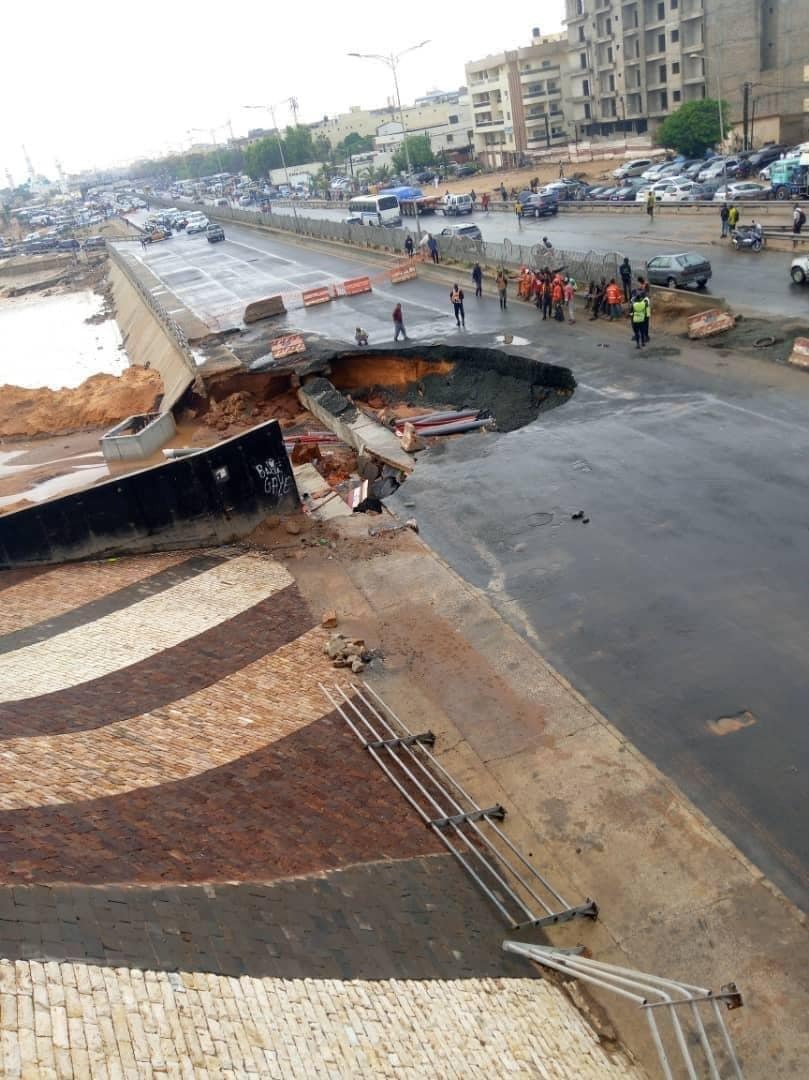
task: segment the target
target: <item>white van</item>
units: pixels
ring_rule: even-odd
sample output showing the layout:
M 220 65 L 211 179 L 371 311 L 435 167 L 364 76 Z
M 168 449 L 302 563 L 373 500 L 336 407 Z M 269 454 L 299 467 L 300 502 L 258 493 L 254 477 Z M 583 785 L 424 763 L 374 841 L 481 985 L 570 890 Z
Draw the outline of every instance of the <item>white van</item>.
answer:
M 443 211 L 444 215 L 458 215 L 466 213 L 472 213 L 473 209 L 472 197 L 468 194 L 448 194 L 444 196 Z

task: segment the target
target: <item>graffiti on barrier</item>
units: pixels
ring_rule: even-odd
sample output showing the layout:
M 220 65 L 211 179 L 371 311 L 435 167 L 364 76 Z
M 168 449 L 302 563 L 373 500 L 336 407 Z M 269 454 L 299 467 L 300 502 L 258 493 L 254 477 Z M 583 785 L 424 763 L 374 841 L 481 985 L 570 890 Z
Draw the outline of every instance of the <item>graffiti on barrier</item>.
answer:
M 264 490 L 265 494 L 277 497 L 285 495 L 290 491 L 292 480 L 290 475 L 275 459 L 269 458 L 264 462 L 255 466 L 257 473 L 264 483 Z

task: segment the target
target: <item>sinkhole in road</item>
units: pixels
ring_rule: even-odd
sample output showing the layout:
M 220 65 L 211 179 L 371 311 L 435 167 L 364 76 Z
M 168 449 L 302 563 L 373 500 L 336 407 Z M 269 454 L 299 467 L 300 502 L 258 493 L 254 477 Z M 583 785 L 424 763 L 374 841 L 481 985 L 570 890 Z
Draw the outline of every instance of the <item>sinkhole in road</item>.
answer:
M 474 409 L 491 414 L 499 431 L 508 432 L 528 424 L 542 412 L 564 403 L 574 391 L 576 383 L 570 369 L 504 350 L 485 347 L 416 344 L 398 349 L 340 352 L 330 358 L 328 378 L 338 390 L 375 409 L 406 407 L 422 412 L 430 406 Z

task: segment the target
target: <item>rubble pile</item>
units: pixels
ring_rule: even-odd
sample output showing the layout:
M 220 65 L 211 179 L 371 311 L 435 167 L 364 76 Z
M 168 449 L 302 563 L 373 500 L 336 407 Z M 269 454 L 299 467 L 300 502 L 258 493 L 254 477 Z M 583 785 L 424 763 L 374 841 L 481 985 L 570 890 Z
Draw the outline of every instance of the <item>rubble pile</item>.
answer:
M 336 632 L 331 634 L 328 641 L 324 646 L 323 652 L 332 660 L 333 668 L 350 668 L 353 674 L 360 674 L 366 666 L 377 654 L 367 648 L 363 639 L 347 639 L 342 633 Z

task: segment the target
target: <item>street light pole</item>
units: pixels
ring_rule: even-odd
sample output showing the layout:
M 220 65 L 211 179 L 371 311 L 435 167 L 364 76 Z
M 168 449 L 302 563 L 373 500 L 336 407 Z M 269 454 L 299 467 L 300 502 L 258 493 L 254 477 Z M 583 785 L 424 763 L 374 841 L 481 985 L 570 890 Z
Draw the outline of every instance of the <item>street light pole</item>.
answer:
M 269 111 L 272 121 L 286 183 L 291 195 L 291 183 L 288 170 L 282 141 L 280 135 L 275 116 L 275 108 L 277 105 L 295 101 L 294 97 L 268 105 L 250 105 L 242 106 L 246 109 L 260 109 Z M 297 212 L 294 199 L 291 200 L 296 233 L 299 228 Z M 297 101 L 295 106 L 297 109 Z
M 402 129 L 404 151 L 407 170 L 409 176 L 412 170 L 403 111 L 401 101 L 398 78 L 398 62 L 402 56 L 421 48 L 429 43 L 429 38 L 419 43 L 401 51 L 397 54 L 364 54 L 350 51 L 348 55 L 356 58 L 376 60 L 386 64 L 392 71 L 398 112 Z M 417 237 L 420 231 L 420 225 L 417 201 L 414 200 L 414 211 Z

